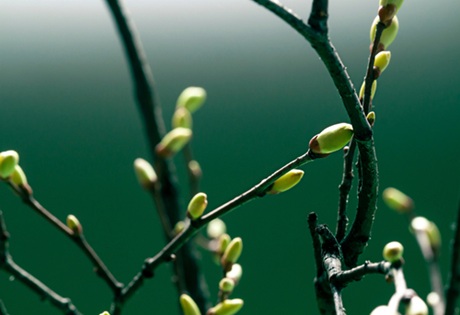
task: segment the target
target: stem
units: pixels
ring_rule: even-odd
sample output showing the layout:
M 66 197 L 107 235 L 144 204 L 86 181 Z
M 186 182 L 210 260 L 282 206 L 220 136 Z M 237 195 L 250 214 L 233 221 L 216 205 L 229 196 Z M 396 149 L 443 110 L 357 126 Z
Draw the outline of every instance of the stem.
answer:
M 328 31 L 327 21 L 328 17 L 328 0 L 313 0 L 312 5 L 310 16 L 308 20 L 308 24 L 314 29 L 318 32 L 321 33 L 326 34 Z
M 353 281 L 360 281 L 365 275 L 372 274 L 385 274 L 389 273 L 391 267 L 391 263 L 384 261 L 377 263 L 373 263 L 366 261 L 365 263 L 352 269 L 343 271 L 335 276 L 334 281 L 336 283 L 343 287 L 349 283 Z
M 457 215 L 457 220 L 455 229 L 455 233 L 452 241 L 451 248 L 451 262 L 448 287 L 446 291 L 446 304 L 445 315 L 454 315 L 456 312 L 456 302 L 458 298 L 460 290 L 460 202 Z
M 201 171 L 194 169 L 192 163 L 197 163 L 193 158 L 193 152 L 190 143 L 188 143 L 183 149 L 183 153 L 185 161 L 188 177 L 189 181 L 190 197 L 191 198 L 196 194 L 200 192 L 199 188 L 200 186 Z
M 0 300 L 0 315 L 9 315 L 7 310 L 2 300 Z
M 333 296 L 334 303 L 336 314 L 337 315 L 346 315 L 345 309 L 343 305 L 343 301 L 341 291 L 342 290 L 335 287 L 335 286 L 331 284 L 331 288 Z
M 317 271 L 316 276 L 318 279 L 324 272 L 324 268 L 322 259 L 321 248 L 321 244 L 319 235 L 317 232 L 317 214 L 313 212 L 308 215 L 308 225 L 313 244 L 314 254 Z
M 406 295 L 407 287 L 404 275 L 402 268 L 391 268 L 391 272 L 393 279 L 395 287 L 395 291 L 396 291 L 391 298 L 388 304 L 389 307 L 396 313 L 399 307 L 402 298 Z

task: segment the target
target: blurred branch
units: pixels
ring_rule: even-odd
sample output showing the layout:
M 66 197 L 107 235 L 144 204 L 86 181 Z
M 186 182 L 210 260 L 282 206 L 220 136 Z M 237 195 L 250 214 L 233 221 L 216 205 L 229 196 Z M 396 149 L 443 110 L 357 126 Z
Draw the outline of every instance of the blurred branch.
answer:
M 9 315 L 7 310 L 2 300 L 0 300 L 0 315 Z
M 452 315 L 456 314 L 457 305 L 457 301 L 460 291 L 460 202 L 457 214 L 457 219 L 455 229 L 455 233 L 452 241 L 451 248 L 451 262 L 448 286 L 446 292 L 446 304 L 445 315 Z

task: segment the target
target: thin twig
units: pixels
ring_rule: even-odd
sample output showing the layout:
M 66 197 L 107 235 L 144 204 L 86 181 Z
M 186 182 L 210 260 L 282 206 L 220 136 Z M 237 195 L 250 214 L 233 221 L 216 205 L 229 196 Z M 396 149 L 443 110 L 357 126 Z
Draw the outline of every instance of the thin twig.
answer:
M 198 163 L 194 160 L 193 155 L 193 153 L 192 148 L 190 143 L 188 143 L 183 149 L 183 154 L 187 171 L 189 181 L 189 185 L 190 197 L 191 198 L 196 194 L 200 192 L 200 187 L 201 171 L 193 168 L 197 167 L 192 164 L 194 163 Z
M 324 269 L 321 250 L 321 243 L 320 238 L 317 232 L 317 215 L 315 212 L 311 212 L 308 216 L 308 225 L 310 233 L 312 240 L 313 247 L 316 266 L 317 274 L 316 272 L 316 277 L 320 277 L 324 273 Z
M 446 292 L 446 304 L 445 315 L 452 315 L 456 314 L 457 305 L 457 301 L 460 291 L 460 202 L 457 214 L 457 219 L 456 223 L 454 236 L 452 240 L 451 249 L 451 262 L 448 286 Z
M 394 282 L 395 288 L 395 292 L 391 298 L 388 304 L 389 307 L 396 313 L 399 307 L 399 305 L 401 301 L 406 294 L 407 290 L 408 290 L 404 275 L 402 268 L 391 268 L 391 274 Z
M 0 315 L 9 315 L 9 314 L 2 300 L 0 300 Z
M 382 261 L 378 263 L 373 263 L 366 261 L 365 263 L 349 270 L 345 270 L 335 276 L 333 280 L 337 285 L 344 287 L 349 283 L 355 281 L 360 281 L 365 275 L 372 274 L 382 274 L 384 275 L 389 273 L 391 265 L 392 264 L 386 261 Z

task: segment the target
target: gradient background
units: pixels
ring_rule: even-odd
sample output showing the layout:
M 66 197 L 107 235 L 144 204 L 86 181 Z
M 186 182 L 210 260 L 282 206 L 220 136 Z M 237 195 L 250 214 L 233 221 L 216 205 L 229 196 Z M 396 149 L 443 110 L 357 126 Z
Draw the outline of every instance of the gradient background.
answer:
M 83 224 L 87 238 L 120 281 L 127 282 L 139 270 L 145 257 L 153 255 L 163 245 L 163 238 L 149 198 L 138 186 L 132 170 L 132 161 L 138 157 L 148 157 L 141 124 L 133 98 L 130 76 L 111 17 L 103 1 L 51 0 L 3 0 L 0 4 L 0 150 L 17 149 L 37 199 L 63 221 L 69 212 L 75 214 Z M 139 31 L 157 83 L 168 126 L 178 94 L 189 85 L 206 87 L 208 102 L 194 117 L 194 152 L 204 171 L 202 186 L 213 208 L 247 189 L 279 167 L 304 152 L 311 137 L 325 127 L 348 119 L 338 95 L 320 60 L 305 40 L 267 10 L 247 0 L 219 1 L 125 1 Z M 456 0 L 426 1 L 406 1 L 400 13 L 400 32 L 392 47 L 392 62 L 381 79 L 374 102 L 377 115 L 375 134 L 379 164 L 381 189 L 394 185 L 414 198 L 418 212 L 439 224 L 445 246 L 441 256 L 443 272 L 447 276 L 449 238 L 459 199 L 460 112 L 459 61 L 460 2 Z M 241 314 L 318 314 L 312 283 L 315 272 L 306 220 L 307 213 L 317 210 L 320 222 L 335 226 L 337 187 L 341 178 L 341 153 L 305 166 L 305 177 L 299 186 L 287 193 L 255 201 L 225 217 L 230 235 L 243 237 L 245 249 L 241 260 L 244 270 L 243 280 L 232 296 L 246 300 Z M 27 207 L 5 185 L 0 190 L 0 206 L 11 234 L 10 249 L 15 261 L 62 295 L 70 297 L 84 314 L 99 314 L 110 305 L 111 295 L 103 282 L 93 275 L 91 265 L 73 244 Z M 367 62 L 370 24 L 376 13 L 377 1 L 332 1 L 330 8 L 330 36 L 356 85 L 360 87 Z M 424 298 L 429 291 L 425 265 L 403 218 L 387 209 L 380 200 L 373 237 L 363 259 L 380 260 L 382 247 L 389 241 L 400 240 L 406 247 L 406 281 Z M 155 277 L 126 304 L 125 314 L 178 314 L 175 289 L 169 282 L 170 266 L 160 266 Z M 345 290 L 345 306 L 349 314 L 367 314 L 378 304 L 386 304 L 394 289 L 379 276 L 370 276 Z M 61 314 L 4 272 L 0 272 L 0 296 L 11 314 Z M 215 297 L 220 271 L 204 252 L 204 269 Z M 311 2 L 290 0 L 284 3 L 306 18 Z M 177 157 L 179 176 L 184 179 L 183 160 Z

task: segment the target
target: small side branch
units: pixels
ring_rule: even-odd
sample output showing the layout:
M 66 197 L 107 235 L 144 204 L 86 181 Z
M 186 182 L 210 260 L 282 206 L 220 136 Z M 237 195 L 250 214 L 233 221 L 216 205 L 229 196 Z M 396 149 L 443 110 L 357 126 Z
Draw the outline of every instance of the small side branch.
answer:
M 308 24 L 314 29 L 318 32 L 321 33 L 326 34 L 328 31 L 327 21 L 328 19 L 328 0 L 314 0 L 312 3 L 312 7 L 309 19 L 308 20 Z
M 336 275 L 333 281 L 339 285 L 343 287 L 354 281 L 360 281 L 365 275 L 372 274 L 381 274 L 385 275 L 389 273 L 392 264 L 386 261 L 382 261 L 378 263 L 373 263 L 366 261 L 365 263 L 352 269 L 343 271 L 339 274 Z
M 321 247 L 321 243 L 320 238 L 317 232 L 317 215 L 315 212 L 311 212 L 308 216 L 308 225 L 310 233 L 312 239 L 315 261 L 317 270 L 317 274 L 316 277 L 319 278 L 324 272 L 324 268 L 322 258 Z
M 457 301 L 460 291 L 460 202 L 457 215 L 457 220 L 455 228 L 455 232 L 451 246 L 451 262 L 449 280 L 448 286 L 446 292 L 446 304 L 445 315 L 452 315 L 456 314 L 457 305 Z

